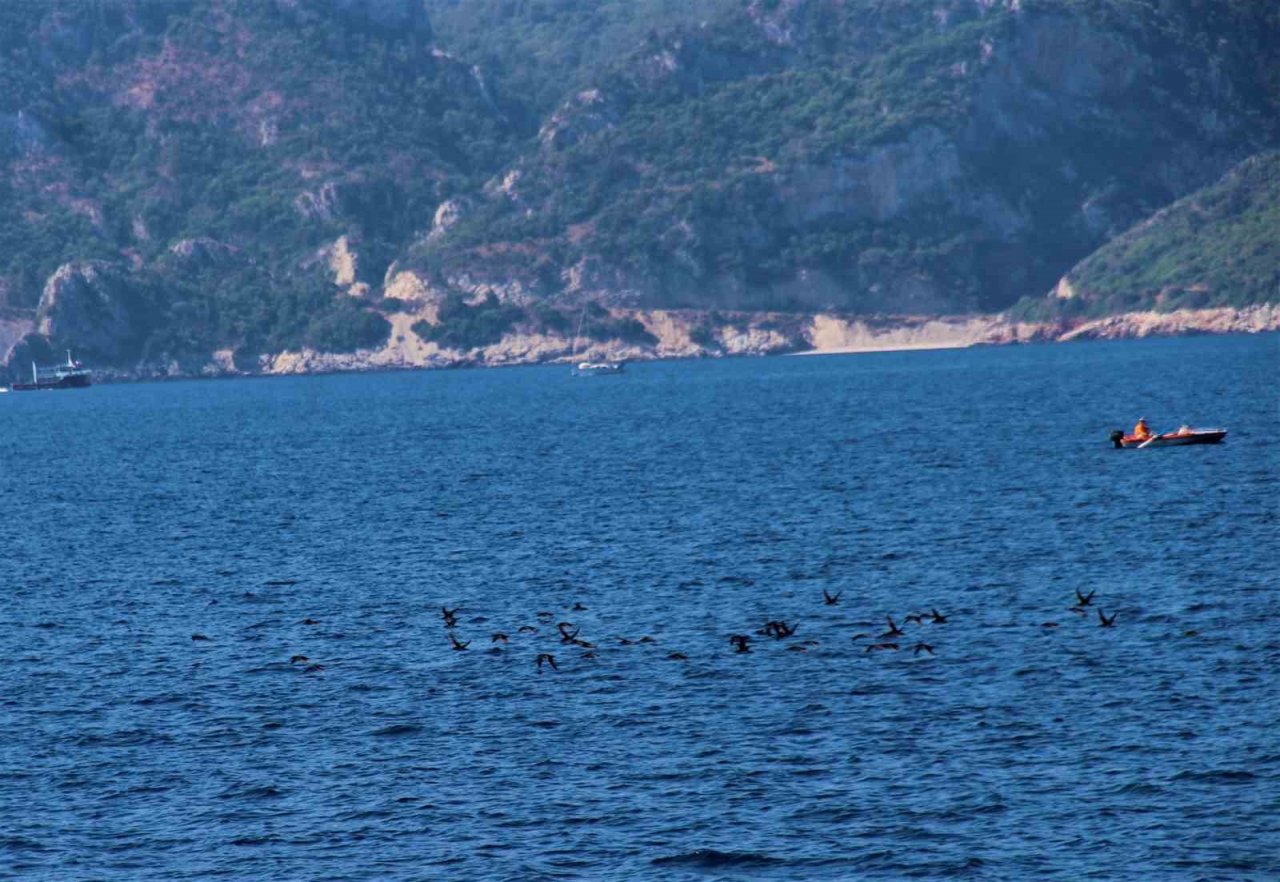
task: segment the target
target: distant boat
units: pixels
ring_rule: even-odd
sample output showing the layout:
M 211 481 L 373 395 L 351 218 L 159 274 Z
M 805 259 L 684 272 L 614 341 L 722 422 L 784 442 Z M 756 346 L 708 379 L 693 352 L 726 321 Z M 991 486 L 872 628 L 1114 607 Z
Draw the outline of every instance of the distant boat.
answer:
M 70 350 L 67 350 L 67 361 L 62 364 L 42 367 L 32 363 L 31 382 L 15 382 L 11 387 L 13 391 L 27 391 L 82 388 L 91 386 L 91 372 L 72 357 Z
M 573 368 L 573 375 L 578 376 L 597 376 L 618 375 L 624 373 L 625 361 L 588 361 L 577 362 Z M 584 304 L 573 343 L 572 356 L 576 356 L 580 337 L 586 311 L 586 305 Z
M 1188 426 L 1183 426 L 1177 431 L 1143 437 L 1125 434 L 1120 430 L 1114 430 L 1111 434 L 1110 439 L 1116 449 L 1181 446 L 1221 443 L 1227 434 L 1227 430 L 1219 428 L 1205 429 L 1194 429 Z
M 579 376 L 612 375 L 624 373 L 625 362 L 603 362 L 583 361 L 574 366 L 574 373 Z

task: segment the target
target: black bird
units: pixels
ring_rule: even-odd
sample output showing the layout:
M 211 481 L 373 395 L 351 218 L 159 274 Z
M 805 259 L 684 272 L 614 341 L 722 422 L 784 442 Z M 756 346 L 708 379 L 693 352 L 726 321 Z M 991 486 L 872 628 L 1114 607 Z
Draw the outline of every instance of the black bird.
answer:
M 651 644 L 657 642 L 653 637 L 645 635 L 647 636 L 643 636 L 636 642 L 642 644 Z
M 788 626 L 784 621 L 776 620 L 772 620 L 765 623 L 765 626 L 756 632 L 758 635 L 771 636 L 778 640 L 793 635 L 798 627 L 798 623 L 793 626 Z
M 751 639 L 746 635 L 736 634 L 729 637 L 729 642 L 735 646 L 737 653 L 746 653 L 750 652 L 749 644 Z
M 310 660 L 307 656 L 299 654 L 294 654 L 290 659 L 290 664 L 293 664 L 303 662 L 307 662 Z
M 870 637 L 872 635 L 863 632 L 853 634 L 850 640 L 856 641 L 860 639 L 865 639 Z
M 913 648 L 915 657 L 919 655 L 922 650 L 926 652 L 931 656 L 935 654 L 932 646 L 923 642 L 917 642 Z
M 501 642 L 505 644 L 509 642 L 509 639 L 507 634 L 501 632 L 492 633 L 491 642 L 494 643 Z
M 308 617 L 301 621 L 300 624 L 307 625 L 317 625 L 321 623 L 319 621 Z
M 1101 627 L 1112 627 L 1118 614 L 1119 613 L 1115 613 L 1109 618 L 1105 617 L 1102 610 L 1098 608 L 1097 613 Z
M 904 619 L 904 624 L 910 623 L 918 625 L 922 625 L 926 614 L 916 613 L 906 616 Z
M 191 635 L 191 641 L 208 641 L 211 639 L 206 636 L 202 634 L 197 633 Z
M 620 645 L 633 645 L 636 641 L 623 637 L 618 638 Z
M 572 607 L 572 611 L 579 612 L 588 610 L 581 602 L 575 602 Z
M 554 656 L 547 653 L 537 655 L 536 662 L 538 672 L 541 673 L 544 663 L 549 664 L 553 670 L 558 670 Z
M 935 624 L 947 623 L 947 617 L 943 615 L 934 608 L 931 608 L 931 622 Z
M 1074 590 L 1077 597 L 1077 605 L 1081 607 L 1088 606 L 1096 592 L 1096 589 L 1092 590 L 1086 595 L 1082 594 L 1078 588 Z
M 580 628 L 576 628 L 571 632 L 567 629 L 575 627 L 569 623 L 561 622 L 558 626 L 560 634 L 562 639 L 562 643 L 572 643 L 577 637 L 580 632 Z
M 575 637 L 567 642 L 583 648 L 592 649 L 596 646 L 594 644 L 584 640 L 578 639 Z
M 305 668 L 303 672 L 307 674 L 321 672 L 325 670 L 324 666 L 320 664 L 312 664 Z
M 688 657 L 684 654 L 680 652 L 672 652 L 667 656 L 668 660 L 687 661 Z
M 842 592 L 832 595 L 827 592 L 826 589 L 823 589 L 824 605 L 838 605 Z
M 448 634 L 452 645 L 452 648 L 456 651 L 462 651 L 467 649 L 471 641 L 463 642 L 459 641 L 453 634 Z
M 548 619 L 554 617 L 554 613 L 550 611 L 537 611 L 535 615 L 541 619 Z
M 538 628 L 531 626 L 527 625 L 523 625 L 518 628 L 518 633 L 537 633 Z
M 886 650 L 897 651 L 899 648 L 899 643 L 889 642 L 887 643 L 877 643 L 868 645 L 864 651 L 864 653 L 869 653 L 873 651 Z
M 455 608 L 454 610 L 450 610 L 443 606 L 441 608 L 442 617 L 446 628 L 451 628 L 455 627 L 457 623 L 456 618 L 457 613 L 462 609 L 460 608 Z
M 904 633 L 893 620 L 891 616 L 886 616 L 886 620 L 889 626 L 889 630 L 878 636 L 882 638 L 902 636 Z

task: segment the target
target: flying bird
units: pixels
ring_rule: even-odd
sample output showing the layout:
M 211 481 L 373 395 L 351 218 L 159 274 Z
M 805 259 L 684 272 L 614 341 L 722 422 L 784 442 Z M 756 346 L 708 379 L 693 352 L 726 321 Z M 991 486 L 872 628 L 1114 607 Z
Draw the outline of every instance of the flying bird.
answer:
M 834 595 L 829 594 L 824 588 L 823 590 L 823 596 L 825 605 L 837 605 L 843 593 L 839 592 Z

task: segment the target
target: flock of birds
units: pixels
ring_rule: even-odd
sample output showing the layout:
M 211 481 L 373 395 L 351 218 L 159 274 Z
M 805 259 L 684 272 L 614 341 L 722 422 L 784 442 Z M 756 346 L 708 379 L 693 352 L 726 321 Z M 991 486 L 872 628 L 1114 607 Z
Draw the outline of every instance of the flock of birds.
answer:
M 922 639 L 907 640 L 906 626 L 918 627 L 944 625 L 950 620 L 934 606 L 926 612 L 913 612 L 903 617 L 901 626 L 890 614 L 885 616 L 885 630 L 877 634 L 872 630 L 854 632 L 850 638 L 866 654 L 909 650 L 914 657 L 936 655 L 934 645 Z M 569 621 L 554 621 L 559 617 L 552 611 L 543 610 L 536 613 L 537 625 L 522 624 L 515 631 L 518 637 L 551 631 L 563 647 L 581 650 L 578 659 L 589 660 L 596 657 L 597 644 L 582 637 L 581 627 Z M 771 618 L 752 634 L 736 633 L 728 635 L 728 643 L 734 654 L 751 653 L 755 637 L 782 641 L 796 636 L 801 623 Z M 1091 610 L 1095 611 L 1100 628 L 1114 627 L 1118 613 L 1107 616 L 1101 608 L 1092 605 L 1096 589 L 1085 594 L 1076 588 L 1075 602 L 1067 611 L 1086 618 Z M 441 605 L 440 614 L 450 647 L 454 651 L 468 651 L 475 639 L 462 640 L 458 634 L 460 606 L 452 609 Z M 536 654 L 534 664 L 538 673 L 561 670 L 554 653 L 543 651 Z M 302 654 L 293 654 L 289 661 L 290 665 L 302 665 L 305 673 L 311 674 L 323 672 L 326 667 Z M 513 639 L 506 631 L 495 631 L 489 635 L 490 652 L 500 653 Z M 615 643 L 622 646 L 656 644 L 657 640 L 650 635 L 637 638 L 613 637 Z M 788 651 L 805 652 L 821 642 L 815 639 L 803 639 L 787 645 Z M 823 606 L 838 606 L 843 592 L 832 594 L 823 588 Z M 672 661 L 688 661 L 690 656 L 680 651 L 670 651 L 665 658 Z M 587 607 L 577 601 L 569 608 L 571 612 L 587 612 Z M 307 626 L 320 625 L 318 620 L 308 617 L 298 623 Z M 1057 621 L 1044 621 L 1040 627 L 1047 629 L 1060 627 Z M 210 637 L 197 633 L 191 636 L 192 641 L 208 641 Z M 859 627 L 871 627 L 874 622 L 859 622 Z M 484 623 L 484 618 L 472 621 Z

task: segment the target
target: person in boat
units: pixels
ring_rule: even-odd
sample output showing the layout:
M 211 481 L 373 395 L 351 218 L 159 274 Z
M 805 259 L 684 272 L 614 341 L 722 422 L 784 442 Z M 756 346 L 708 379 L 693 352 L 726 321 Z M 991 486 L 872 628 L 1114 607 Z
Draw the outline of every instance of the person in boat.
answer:
M 1152 437 L 1153 433 L 1146 422 L 1144 417 L 1140 417 L 1132 432 L 1132 436 L 1137 439 L 1146 440 Z

